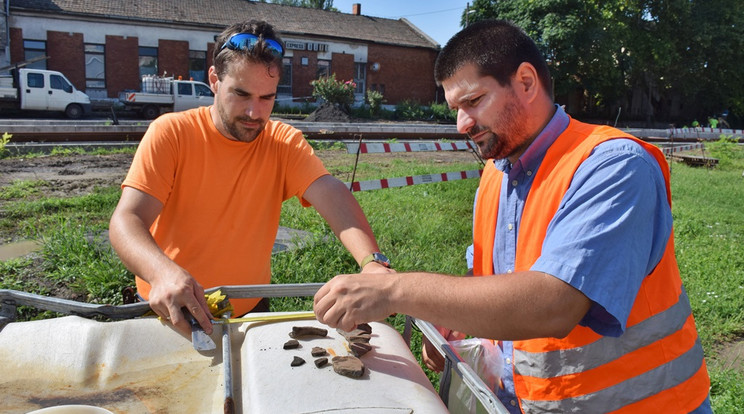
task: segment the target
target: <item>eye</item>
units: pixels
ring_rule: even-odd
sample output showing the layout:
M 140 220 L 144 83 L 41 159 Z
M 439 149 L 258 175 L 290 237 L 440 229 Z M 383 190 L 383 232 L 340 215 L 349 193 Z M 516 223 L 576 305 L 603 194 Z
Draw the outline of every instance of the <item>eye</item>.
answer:
M 468 100 L 467 102 L 469 106 L 475 106 L 482 100 L 483 96 L 484 95 L 480 95 L 476 97 Z

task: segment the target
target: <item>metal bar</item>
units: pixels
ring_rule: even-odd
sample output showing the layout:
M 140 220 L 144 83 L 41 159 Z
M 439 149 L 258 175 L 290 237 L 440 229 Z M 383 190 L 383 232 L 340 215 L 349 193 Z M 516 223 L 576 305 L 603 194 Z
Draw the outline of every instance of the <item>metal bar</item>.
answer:
M 414 318 L 414 322 L 425 336 L 448 361 L 452 362 L 452 367 L 456 373 L 462 377 L 463 381 L 487 411 L 488 413 L 505 414 L 510 414 L 493 392 L 481 379 L 473 370 L 452 348 L 444 338 L 431 323 L 418 319 Z
M 235 414 L 235 405 L 233 395 L 232 361 L 230 331 L 231 327 L 227 324 L 223 325 L 222 346 L 222 350 L 224 374 L 225 397 L 223 410 L 225 414 Z M 228 320 L 232 314 L 228 311 L 222 317 Z
M 105 304 L 97 304 L 80 302 L 59 298 L 40 295 L 26 292 L 4 289 L 0 289 L 0 304 L 4 307 L 31 306 L 39 309 L 87 317 L 102 316 L 117 320 L 118 319 L 127 319 L 144 315 L 150 310 L 148 303 L 144 302 L 117 306 Z
M 18 306 L 29 306 L 39 309 L 87 317 L 101 316 L 116 320 L 133 318 L 142 316 L 150 310 L 149 303 L 145 302 L 123 305 L 95 304 L 75 301 L 14 290 L 0 289 L 0 317 L 14 319 L 15 311 Z M 256 285 L 242 285 L 215 287 L 206 290 L 207 294 L 219 290 L 233 298 L 274 297 L 284 297 L 313 296 L 324 283 L 308 283 L 304 284 Z

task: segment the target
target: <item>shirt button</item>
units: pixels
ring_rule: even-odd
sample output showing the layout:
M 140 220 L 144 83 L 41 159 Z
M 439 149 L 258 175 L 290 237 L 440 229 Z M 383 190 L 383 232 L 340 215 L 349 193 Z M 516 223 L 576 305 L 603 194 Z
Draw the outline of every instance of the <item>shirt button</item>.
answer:
M 511 274 L 513 272 L 512 269 L 508 269 L 507 272 L 509 274 Z
M 517 404 L 518 403 L 514 400 L 511 400 L 510 403 L 511 406 L 516 406 Z
M 505 362 L 507 362 L 505 363 L 509 365 L 511 364 L 511 360 L 510 358 L 506 358 Z
M 513 180 L 512 183 L 512 185 L 516 187 L 518 185 L 518 181 L 517 180 Z
M 532 172 L 533 171 L 529 170 L 526 172 L 527 176 L 531 176 L 532 174 Z
M 509 231 L 513 230 L 513 224 L 511 223 L 510 222 L 507 226 L 507 227 Z

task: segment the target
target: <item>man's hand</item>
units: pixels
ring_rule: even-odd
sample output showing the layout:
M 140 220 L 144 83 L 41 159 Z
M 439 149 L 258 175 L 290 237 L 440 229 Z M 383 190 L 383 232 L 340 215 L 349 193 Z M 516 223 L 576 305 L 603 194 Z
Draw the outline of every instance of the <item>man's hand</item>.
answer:
M 396 280 L 395 273 L 375 276 L 368 274 L 340 275 L 335 277 L 318 290 L 314 298 L 314 309 L 317 320 L 333 328 L 338 328 L 348 331 L 353 330 L 358 324 L 381 320 L 395 312 L 392 306 L 392 288 Z
M 165 320 L 173 324 L 175 329 L 190 338 L 191 327 L 181 310 L 183 308 L 194 316 L 207 334 L 211 334 L 212 330 L 211 315 L 204 294 L 204 288 L 184 269 L 178 268 L 178 270 L 162 274 L 151 284 L 151 290 L 149 296 L 149 302 L 151 309 Z

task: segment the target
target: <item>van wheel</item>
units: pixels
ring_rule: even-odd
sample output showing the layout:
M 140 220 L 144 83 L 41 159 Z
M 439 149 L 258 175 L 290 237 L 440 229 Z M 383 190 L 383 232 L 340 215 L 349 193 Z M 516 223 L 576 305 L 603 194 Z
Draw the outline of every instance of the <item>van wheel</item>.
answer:
M 146 119 L 155 119 L 160 113 L 160 111 L 158 107 L 153 105 L 146 105 L 142 110 L 142 116 Z
M 83 114 L 83 110 L 81 106 L 77 104 L 71 104 L 66 107 L 65 112 L 66 117 L 70 119 L 77 119 L 81 118 Z

